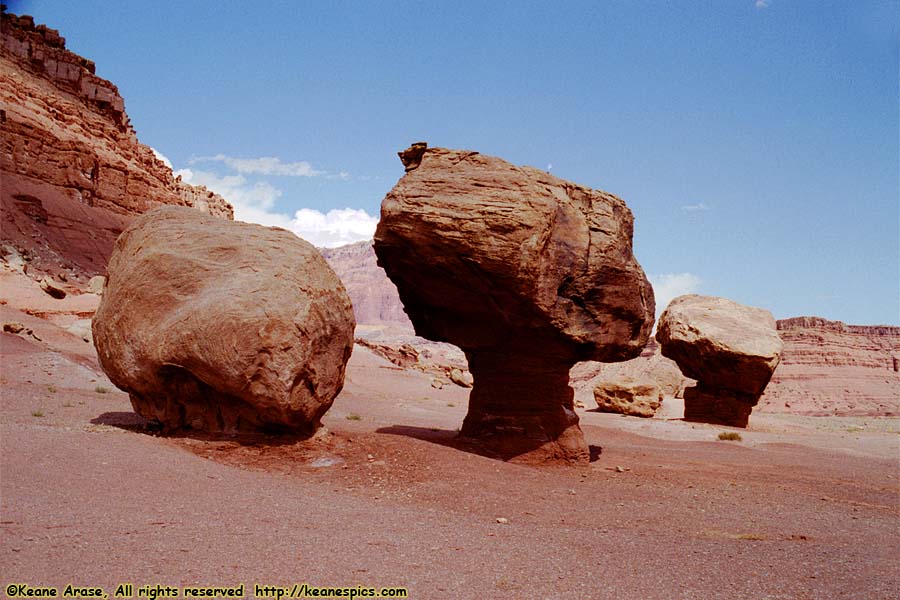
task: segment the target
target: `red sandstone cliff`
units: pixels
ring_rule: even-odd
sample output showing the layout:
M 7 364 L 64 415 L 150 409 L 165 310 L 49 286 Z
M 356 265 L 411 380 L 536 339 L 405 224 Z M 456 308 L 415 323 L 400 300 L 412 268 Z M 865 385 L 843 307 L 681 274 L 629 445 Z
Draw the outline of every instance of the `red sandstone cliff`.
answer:
M 776 322 L 785 348 L 780 362 L 757 409 L 768 412 L 785 412 L 810 415 L 900 415 L 900 327 L 880 326 L 855 326 L 816 317 L 797 317 Z
M 194 207 L 214 215 L 233 218 L 232 208 L 223 198 L 201 187 L 193 187 L 173 178 L 172 171 L 156 158 L 151 149 L 139 142 L 124 110 L 124 101 L 113 84 L 95 75 L 94 63 L 67 50 L 59 32 L 42 25 L 35 26 L 32 17 L 3 14 L 0 42 L 0 176 L 2 180 L 2 244 L 27 256 L 32 270 L 88 276 L 104 271 L 114 240 L 132 217 L 163 203 Z

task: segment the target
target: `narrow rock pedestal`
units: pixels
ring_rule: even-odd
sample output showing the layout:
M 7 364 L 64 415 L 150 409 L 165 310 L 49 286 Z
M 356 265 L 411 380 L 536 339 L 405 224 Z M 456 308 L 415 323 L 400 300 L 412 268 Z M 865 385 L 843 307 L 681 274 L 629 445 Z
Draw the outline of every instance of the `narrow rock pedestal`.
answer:
M 461 437 L 479 440 L 485 449 L 505 459 L 516 457 L 529 461 L 556 460 L 570 462 L 588 461 L 589 452 L 574 409 L 574 391 L 569 384 L 570 363 L 548 361 L 542 358 L 487 352 L 468 352 L 467 356 L 474 383 L 469 400 L 469 410 L 461 430 Z
M 757 404 L 759 396 L 730 390 L 720 389 L 710 390 L 699 384 L 685 389 L 684 394 L 685 409 L 684 416 L 685 421 L 703 422 L 743 428 L 747 427 L 753 407 Z

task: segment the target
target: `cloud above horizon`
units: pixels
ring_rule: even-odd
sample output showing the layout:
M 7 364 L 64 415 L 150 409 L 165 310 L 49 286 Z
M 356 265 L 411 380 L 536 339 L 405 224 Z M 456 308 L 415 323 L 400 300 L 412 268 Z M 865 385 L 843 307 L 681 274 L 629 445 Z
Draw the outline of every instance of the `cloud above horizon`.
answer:
M 769 5 L 768 0 L 756 0 L 755 5 L 757 9 L 764 9 L 768 7 Z
M 316 170 L 309 162 L 301 161 L 288 163 L 282 162 L 280 158 L 274 157 L 241 158 L 228 156 L 220 153 L 213 156 L 191 158 L 188 162 L 189 165 L 206 162 L 221 162 L 233 170 L 241 174 L 251 174 L 296 177 L 314 177 L 327 175 L 324 171 Z M 342 171 L 341 176 L 347 176 Z
M 173 166 L 170 160 L 163 154 L 151 146 L 150 148 L 156 158 L 161 161 L 164 165 L 170 169 L 173 169 Z
M 696 204 L 686 205 L 681 207 L 681 210 L 688 212 L 702 212 L 712 210 L 709 206 L 702 202 Z
M 701 278 L 694 274 L 686 272 L 681 273 L 666 273 L 647 276 L 653 286 L 656 303 L 656 317 L 658 317 L 673 299 L 679 296 L 687 294 L 696 293 L 699 289 L 702 282 Z
M 251 182 L 241 174 L 221 176 L 211 172 L 192 169 L 180 169 L 174 173 L 185 182 L 194 185 L 202 185 L 221 195 L 233 205 L 235 220 L 282 228 L 290 231 L 318 247 L 336 247 L 372 238 L 379 219 L 363 210 L 350 208 L 333 209 L 324 213 L 315 209 L 301 208 L 292 215 L 274 210 L 275 201 L 283 195 L 281 191 L 265 181 Z

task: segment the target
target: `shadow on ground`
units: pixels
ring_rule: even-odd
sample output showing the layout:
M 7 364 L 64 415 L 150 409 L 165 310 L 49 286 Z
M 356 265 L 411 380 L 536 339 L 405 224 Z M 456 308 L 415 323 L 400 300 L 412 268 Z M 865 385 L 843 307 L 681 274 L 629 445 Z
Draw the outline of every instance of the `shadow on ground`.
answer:
M 404 436 L 456 449 L 462 451 L 498 460 L 514 460 L 515 456 L 500 455 L 485 448 L 474 439 L 461 437 L 458 430 L 397 425 L 376 429 L 376 433 Z M 589 445 L 591 463 L 598 460 L 602 451 L 601 446 Z
M 158 421 L 149 420 L 133 412 L 105 412 L 91 420 L 92 424 L 114 427 L 132 432 L 150 436 L 174 439 L 190 439 L 199 441 L 220 442 L 230 442 L 245 446 L 273 446 L 292 445 L 316 439 L 316 434 L 309 435 L 285 433 L 253 432 L 231 434 L 206 432 L 188 428 L 166 430 Z

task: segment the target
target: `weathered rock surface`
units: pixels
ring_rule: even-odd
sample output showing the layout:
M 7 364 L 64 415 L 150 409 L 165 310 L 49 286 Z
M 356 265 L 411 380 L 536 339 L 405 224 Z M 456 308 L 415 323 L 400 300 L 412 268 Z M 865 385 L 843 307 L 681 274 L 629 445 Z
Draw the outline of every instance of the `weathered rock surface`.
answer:
M 61 286 L 48 277 L 44 277 L 40 282 L 40 286 L 43 291 L 52 297 L 58 299 L 62 299 L 66 297 L 67 293 Z
M 340 247 L 319 249 L 322 254 L 342 281 L 353 303 L 354 313 L 358 324 L 399 326 L 412 330 L 412 325 L 405 313 L 395 286 L 377 264 L 374 250 L 371 241 L 364 241 Z
M 784 343 L 781 360 L 756 410 L 768 412 L 782 412 L 815 416 L 834 415 L 857 416 L 900 416 L 900 334 L 900 327 L 850 325 L 817 317 L 797 317 L 777 321 L 778 332 Z
M 412 368 L 421 366 L 420 357 L 419 353 L 410 343 L 401 343 L 398 345 L 394 345 L 362 338 L 356 338 L 355 343 L 367 348 L 377 355 L 402 368 Z
M 135 410 L 146 418 L 159 420 L 168 428 L 188 427 L 208 431 L 286 430 L 312 433 L 343 386 L 345 367 L 353 346 L 354 323 L 350 301 L 341 283 L 315 248 L 287 231 L 220 219 L 186 208 L 162 207 L 134 220 L 118 240 L 109 264 L 107 285 L 93 322 L 93 334 L 101 365 L 113 383 L 129 393 Z
M 582 362 L 574 366 L 570 372 L 570 379 L 575 390 L 575 399 L 588 407 L 591 399 L 595 399 L 594 388 L 607 383 L 614 383 L 630 380 L 644 384 L 658 387 L 661 395 L 660 401 L 665 397 L 681 397 L 686 381 L 675 362 L 661 355 L 659 346 L 655 339 L 651 338 L 638 358 L 616 363 Z
M 623 377 L 617 380 L 605 381 L 595 386 L 593 393 L 599 411 L 649 418 L 654 416 L 661 404 L 663 397 L 659 387 L 652 383 L 641 382 L 627 377 Z
M 102 294 L 106 279 L 103 275 L 97 275 L 89 279 L 87 284 L 86 291 L 89 293 L 100 295 Z
M 231 219 L 232 208 L 223 198 L 201 187 L 193 187 L 175 179 L 170 168 L 157 159 L 149 147 L 139 143 L 124 109 L 124 101 L 113 84 L 95 75 L 94 63 L 65 49 L 65 41 L 56 30 L 34 24 L 32 18 L 3 12 L 0 36 L 0 99 L 3 136 L 0 140 L 0 200 L 3 217 L 1 238 L 28 258 L 31 271 L 58 276 L 66 272 L 85 279 L 103 271 L 116 238 L 134 216 L 162 204 L 188 206 Z
M 697 386 L 684 389 L 685 419 L 746 427 L 752 407 L 756 405 L 778 364 L 783 347 L 774 319 L 769 311 L 739 304 L 723 298 L 694 295 L 685 295 L 674 299 L 660 317 L 656 339 L 660 343 L 662 354 L 676 362 L 683 374 L 697 380 Z
M 573 391 L 569 384 L 569 368 L 580 360 L 620 361 L 638 356 L 647 341 L 654 318 L 653 291 L 632 253 L 633 216 L 623 201 L 615 196 L 573 184 L 534 168 L 518 166 L 476 152 L 430 148 L 422 152 L 420 165 L 413 166 L 384 199 L 374 247 L 379 262 L 396 287 L 418 335 L 457 345 L 465 351 L 475 381 L 461 435 L 480 440 L 486 448 L 505 458 L 587 460 L 588 451 L 573 408 Z

